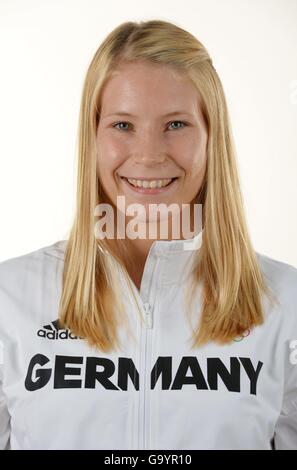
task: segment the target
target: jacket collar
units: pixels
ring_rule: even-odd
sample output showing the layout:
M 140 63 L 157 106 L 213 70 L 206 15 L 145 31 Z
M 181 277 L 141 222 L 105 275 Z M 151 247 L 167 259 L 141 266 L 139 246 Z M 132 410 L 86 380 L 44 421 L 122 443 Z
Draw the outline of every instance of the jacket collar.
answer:
M 202 239 L 204 228 L 192 238 L 184 240 L 155 240 L 151 246 L 150 252 L 153 251 L 157 254 L 162 255 L 162 254 L 179 253 L 186 251 L 192 251 L 199 250 L 202 244 Z
M 192 238 L 184 240 L 157 240 L 152 243 L 149 253 L 153 252 L 158 255 L 183 252 L 199 250 L 202 244 L 202 239 L 204 228 L 196 235 Z M 60 240 L 47 248 L 50 255 L 51 253 L 64 261 L 65 249 L 67 244 L 67 240 Z M 105 252 L 102 250 L 103 254 Z M 105 253 L 108 254 L 108 252 Z
M 153 270 L 157 264 L 159 285 L 178 284 L 183 282 L 189 276 L 197 258 L 194 254 L 198 253 L 202 245 L 202 240 L 204 229 L 202 229 L 192 238 L 184 240 L 156 240 L 152 243 L 146 261 L 143 275 L 145 276 L 144 282 L 145 284 Z M 55 250 L 51 249 L 51 254 L 59 258 L 64 259 L 65 249 L 67 240 L 61 240 L 53 245 Z
M 188 279 L 196 264 L 198 254 L 202 245 L 203 229 L 191 239 L 181 240 L 172 240 L 168 241 L 164 240 L 156 240 L 151 246 L 145 265 L 143 276 L 144 285 L 147 281 L 147 275 L 157 266 L 155 273 L 158 277 L 158 286 L 164 286 L 174 284 L 180 285 Z

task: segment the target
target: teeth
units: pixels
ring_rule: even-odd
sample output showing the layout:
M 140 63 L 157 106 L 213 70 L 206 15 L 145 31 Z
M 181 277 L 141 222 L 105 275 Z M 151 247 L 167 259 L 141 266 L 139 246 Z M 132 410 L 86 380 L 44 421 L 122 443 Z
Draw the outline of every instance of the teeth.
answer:
M 127 179 L 129 182 L 131 184 L 136 187 L 149 188 L 160 188 L 168 185 L 172 180 L 170 177 L 170 179 L 166 179 L 152 180 L 151 181 L 145 180 L 141 180 L 131 179 L 127 178 Z

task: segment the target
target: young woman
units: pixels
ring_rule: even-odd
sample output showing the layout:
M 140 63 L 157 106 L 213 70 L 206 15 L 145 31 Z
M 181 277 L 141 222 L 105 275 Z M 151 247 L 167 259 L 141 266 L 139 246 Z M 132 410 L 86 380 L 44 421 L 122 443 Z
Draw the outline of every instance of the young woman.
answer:
M 124 22 L 110 33 L 97 50 L 88 68 L 82 96 L 79 128 L 77 210 L 69 238 L 24 255 L 0 263 L 0 331 L 1 347 L 0 446 L 6 449 L 297 449 L 297 269 L 258 253 L 253 249 L 246 225 L 226 101 L 220 79 L 204 46 L 190 33 L 167 21 Z M 184 207 L 188 208 L 188 231 L 174 235 L 177 226 L 184 228 Z M 195 222 L 196 207 L 202 207 L 199 228 Z M 159 213 L 150 214 L 150 207 L 163 205 Z M 156 238 L 146 234 L 151 227 L 158 229 Z M 133 219 L 135 204 L 144 210 Z M 136 228 L 145 232 L 146 237 L 135 237 Z M 168 232 L 164 238 L 159 230 L 167 224 Z M 165 212 L 173 204 L 176 212 Z

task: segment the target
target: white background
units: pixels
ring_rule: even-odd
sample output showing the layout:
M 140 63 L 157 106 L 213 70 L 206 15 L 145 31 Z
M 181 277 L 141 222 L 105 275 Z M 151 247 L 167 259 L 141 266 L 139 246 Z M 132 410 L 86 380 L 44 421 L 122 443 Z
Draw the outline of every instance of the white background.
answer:
M 83 81 L 87 67 L 97 48 L 108 33 L 122 22 L 132 20 L 162 19 L 173 22 L 194 34 L 206 47 L 221 78 L 227 98 L 238 157 L 240 177 L 250 232 L 255 249 L 259 252 L 297 267 L 297 52 L 297 0 L 152 0 L 148 2 L 127 0 L 0 0 L 0 55 L 1 59 L 0 116 L 1 135 L 0 144 L 0 207 L 1 211 L 0 260 L 24 254 L 67 237 L 74 211 L 76 179 L 76 153 L 78 114 Z

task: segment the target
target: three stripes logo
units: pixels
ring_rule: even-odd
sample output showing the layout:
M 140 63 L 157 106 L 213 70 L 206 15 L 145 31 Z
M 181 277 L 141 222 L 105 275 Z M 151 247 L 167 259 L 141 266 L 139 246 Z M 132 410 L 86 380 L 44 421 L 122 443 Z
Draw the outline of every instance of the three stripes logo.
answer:
M 76 339 L 80 338 L 72 334 L 70 330 L 62 328 L 59 323 L 59 319 L 53 321 L 49 324 L 43 326 L 43 328 L 39 329 L 37 333 L 39 337 L 45 338 L 53 340 L 57 340 L 62 339 L 60 340 L 72 339 Z

